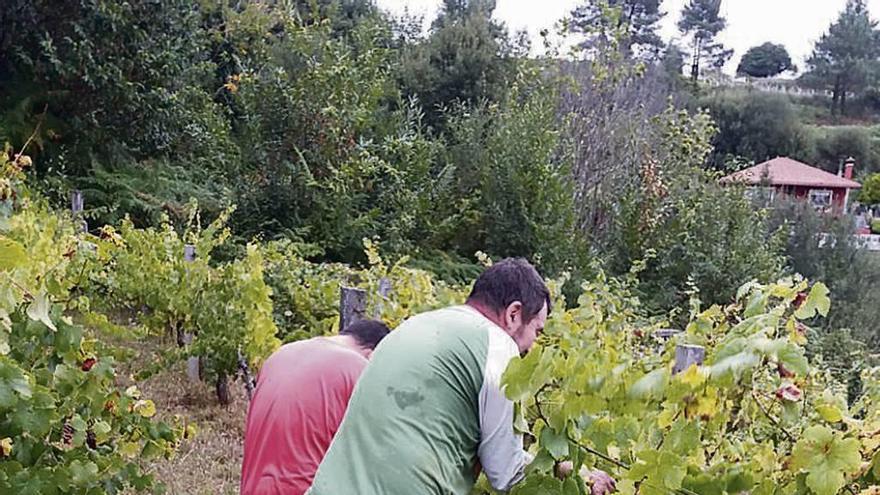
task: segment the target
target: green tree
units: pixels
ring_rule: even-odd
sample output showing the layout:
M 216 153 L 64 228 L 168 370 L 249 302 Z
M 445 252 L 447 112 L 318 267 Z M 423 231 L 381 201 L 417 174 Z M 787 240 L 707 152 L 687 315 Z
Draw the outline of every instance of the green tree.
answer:
M 701 99 L 698 104 L 709 111 L 719 130 L 713 140 L 713 151 L 710 158 L 710 164 L 717 169 L 724 169 L 730 161 L 738 156 L 757 163 L 779 156 L 791 156 L 806 160 L 812 159 L 814 149 L 813 136 L 800 121 L 795 107 L 786 96 L 757 92 L 746 92 L 727 91 L 715 93 Z
M 658 24 L 666 14 L 660 10 L 661 0 L 586 0 L 583 4 L 574 9 L 571 14 L 572 20 L 572 30 L 587 35 L 585 47 L 589 48 L 597 44 L 606 44 L 609 40 L 609 33 L 622 30 L 624 34 L 619 40 L 623 52 L 627 55 L 645 56 L 650 58 L 657 57 L 665 45 L 657 32 Z
M 880 36 L 877 29 L 877 23 L 871 19 L 864 0 L 848 0 L 846 8 L 815 45 L 813 52 L 807 62 L 807 69 L 802 81 L 811 86 L 832 92 L 832 115 L 847 115 L 847 94 L 862 92 L 877 69 L 876 61 L 880 53 Z
M 716 42 L 716 36 L 727 27 L 727 20 L 721 14 L 721 0 L 690 0 L 682 11 L 678 26 L 680 33 L 691 36 L 691 81 L 696 84 L 700 76 L 702 67 L 708 64 L 716 69 L 722 67 L 732 55 L 732 50 L 725 49 L 722 44 Z
M 764 78 L 776 76 L 784 72 L 797 70 L 790 57 L 789 53 L 783 45 L 768 42 L 761 45 L 749 49 L 743 57 L 737 69 L 738 74 L 759 78 Z
M 404 50 L 400 66 L 399 79 L 405 96 L 418 98 L 425 112 L 426 121 L 429 125 L 438 126 L 442 120 L 443 110 L 458 101 L 471 105 L 483 100 L 496 101 L 500 99 L 508 76 L 512 71 L 513 47 L 508 43 L 507 32 L 503 25 L 492 19 L 495 3 L 491 0 L 445 0 L 437 19 L 433 22 L 431 35 L 417 45 Z
M 880 173 L 874 173 L 864 180 L 863 187 L 859 193 L 859 202 L 870 205 L 880 204 Z

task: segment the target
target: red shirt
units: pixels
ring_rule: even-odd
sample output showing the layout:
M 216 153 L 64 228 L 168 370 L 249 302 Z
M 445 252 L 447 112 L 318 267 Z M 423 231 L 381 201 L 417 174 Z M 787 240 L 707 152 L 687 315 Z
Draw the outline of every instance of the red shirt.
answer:
M 302 495 L 310 486 L 327 449 L 341 422 L 356 382 L 367 363 L 366 359 L 353 350 L 324 338 L 313 339 L 284 345 L 266 361 L 260 371 L 255 392 L 248 411 L 240 494 L 245 495 Z

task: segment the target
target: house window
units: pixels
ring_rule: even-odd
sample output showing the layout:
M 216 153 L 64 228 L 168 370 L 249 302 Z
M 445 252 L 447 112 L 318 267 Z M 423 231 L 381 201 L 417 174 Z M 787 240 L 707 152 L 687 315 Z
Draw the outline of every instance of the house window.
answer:
M 832 202 L 832 191 L 825 189 L 814 189 L 809 191 L 809 200 L 812 205 L 817 208 L 826 208 L 831 206 Z
M 774 200 L 776 191 L 774 187 L 759 187 L 753 186 L 746 189 L 745 194 L 748 199 L 754 202 L 766 205 Z

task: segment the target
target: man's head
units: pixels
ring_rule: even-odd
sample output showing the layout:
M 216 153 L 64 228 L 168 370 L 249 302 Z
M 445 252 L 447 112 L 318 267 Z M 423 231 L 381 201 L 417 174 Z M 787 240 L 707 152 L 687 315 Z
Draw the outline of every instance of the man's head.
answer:
M 549 291 L 540 275 L 530 263 L 521 258 L 507 258 L 495 264 L 482 273 L 475 283 L 466 303 L 476 308 L 506 331 L 517 344 L 521 353 L 526 352 L 533 344 L 538 334 L 542 331 L 548 315 L 552 308 Z
M 357 347 L 355 350 L 368 359 L 371 357 L 373 351 L 382 339 L 389 334 L 390 330 L 383 322 L 375 320 L 366 319 L 354 322 L 340 332 L 341 336 L 350 336 L 354 341 Z

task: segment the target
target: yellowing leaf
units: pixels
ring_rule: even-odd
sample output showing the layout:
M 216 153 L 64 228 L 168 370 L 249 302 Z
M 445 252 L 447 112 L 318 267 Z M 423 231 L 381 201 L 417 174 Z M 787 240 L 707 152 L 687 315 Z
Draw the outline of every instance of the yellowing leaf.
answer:
M 668 409 L 663 410 L 658 417 L 658 426 L 661 428 L 666 428 L 670 426 L 673 422 L 676 414 L 674 410 Z
M 716 394 L 709 394 L 698 398 L 696 405 L 693 411 L 695 415 L 705 418 L 713 418 L 718 411 L 717 396 Z
M 0 237 L 0 270 L 12 270 L 24 264 L 27 260 L 27 254 L 23 246 L 19 243 L 5 237 Z
M 126 457 L 133 458 L 139 455 L 141 448 L 138 442 L 122 442 L 119 447 L 119 453 Z
M 842 414 L 839 408 L 832 404 L 820 404 L 816 406 L 816 410 L 822 418 L 826 421 L 830 423 L 835 423 L 840 422 L 843 418 Z
M 13 447 L 13 442 L 11 438 L 6 437 L 0 440 L 0 456 L 7 457 L 11 455 Z
M 155 405 L 152 400 L 137 400 L 134 405 L 134 411 L 143 417 L 148 418 L 153 417 L 156 413 L 156 409 Z
M 606 448 L 606 449 L 608 456 L 614 459 L 620 459 L 620 457 L 621 453 L 620 448 L 613 444 L 609 444 Z
M 822 316 L 827 316 L 830 306 L 829 289 L 823 283 L 819 282 L 812 287 L 809 295 L 804 302 L 794 314 L 799 319 L 809 319 L 814 317 L 817 313 Z
M 685 384 L 693 388 L 695 388 L 703 384 L 706 380 L 707 376 L 703 369 L 696 364 L 692 364 L 687 370 L 680 375 L 680 380 Z
M 861 457 L 858 440 L 852 438 L 846 439 L 841 435 L 824 426 L 812 426 L 804 431 L 793 450 L 791 458 L 791 468 L 796 471 L 805 471 L 807 475 L 806 482 L 808 487 L 818 495 L 836 495 L 846 483 L 846 476 L 859 470 L 861 465 Z

